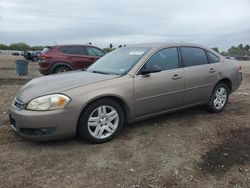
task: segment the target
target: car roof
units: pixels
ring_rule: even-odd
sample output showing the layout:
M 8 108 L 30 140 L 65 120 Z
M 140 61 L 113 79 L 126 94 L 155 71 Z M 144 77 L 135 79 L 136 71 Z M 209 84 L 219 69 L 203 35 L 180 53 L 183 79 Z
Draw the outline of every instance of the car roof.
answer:
M 127 46 L 136 47 L 146 47 L 157 48 L 171 46 L 183 46 L 198 47 L 207 49 L 207 47 L 202 45 L 193 43 L 188 43 L 181 42 L 177 43 L 145 43 L 137 44 L 129 45 Z
M 62 47 L 66 47 L 77 46 L 81 46 L 94 47 L 99 48 L 93 45 L 81 44 L 64 44 L 66 45 L 63 44 L 61 45 L 47 46 L 49 48 Z
M 166 43 L 162 42 L 164 43 L 146 43 L 138 44 L 128 45 L 128 47 L 148 47 L 153 49 L 151 50 L 155 50 L 166 47 L 178 47 L 182 46 L 191 47 L 195 47 L 205 49 L 208 51 L 209 51 L 215 54 L 220 57 L 222 57 L 221 54 L 220 54 L 212 49 L 206 46 L 194 43 L 174 42 L 176 43 L 164 42 Z

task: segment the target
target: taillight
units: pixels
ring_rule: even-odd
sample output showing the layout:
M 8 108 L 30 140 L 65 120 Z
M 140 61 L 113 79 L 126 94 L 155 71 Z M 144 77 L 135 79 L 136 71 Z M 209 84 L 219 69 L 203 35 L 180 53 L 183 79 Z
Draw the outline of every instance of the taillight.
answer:
M 40 57 L 42 59 L 49 59 L 53 57 L 50 56 L 45 54 L 41 54 Z

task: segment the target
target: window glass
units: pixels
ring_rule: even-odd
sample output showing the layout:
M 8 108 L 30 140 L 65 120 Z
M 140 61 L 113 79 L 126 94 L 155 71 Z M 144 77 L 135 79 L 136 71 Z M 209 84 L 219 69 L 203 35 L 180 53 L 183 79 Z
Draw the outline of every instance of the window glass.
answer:
M 177 48 L 167 48 L 162 50 L 161 50 L 155 53 L 147 62 L 144 67 L 145 69 L 151 67 L 155 67 L 162 70 L 162 71 L 166 70 L 175 69 L 179 67 L 178 54 Z
M 87 55 L 86 48 L 83 46 L 71 46 L 69 47 L 63 47 L 59 49 L 60 51 L 66 54 L 82 55 Z
M 92 47 L 87 47 L 88 54 L 92 56 L 103 56 L 104 54 L 104 52 L 96 48 Z
M 107 54 L 98 60 L 87 69 L 87 71 L 94 72 L 100 72 L 108 74 L 123 75 L 127 73 L 146 53 L 150 50 L 150 48 L 144 47 L 122 47 L 124 48 L 119 48 Z
M 219 57 L 212 53 L 208 51 L 207 51 L 209 62 L 210 63 L 216 63 L 220 62 L 220 61 Z
M 68 47 L 62 47 L 58 49 L 59 51 L 66 54 L 68 49 Z
M 185 67 L 188 67 L 193 66 L 206 64 L 208 63 L 207 56 L 204 50 L 200 48 L 192 47 L 181 47 L 181 51 L 182 57 L 184 64 Z

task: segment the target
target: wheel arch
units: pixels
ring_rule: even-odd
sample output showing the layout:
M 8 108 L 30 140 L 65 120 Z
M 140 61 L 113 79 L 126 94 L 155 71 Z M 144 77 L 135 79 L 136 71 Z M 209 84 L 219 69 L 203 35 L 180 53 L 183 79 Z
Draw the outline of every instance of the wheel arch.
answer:
M 217 82 L 215 86 L 215 88 L 218 84 L 223 83 L 227 85 L 229 89 L 229 93 L 231 93 L 232 89 L 232 81 L 228 78 L 223 78 Z
M 125 120 L 125 124 L 130 121 L 130 110 L 128 105 L 121 97 L 114 95 L 100 95 L 102 96 L 98 96 L 91 99 L 84 105 L 80 112 L 78 116 L 76 131 L 78 132 L 78 127 L 80 118 L 85 109 L 93 103 L 98 100 L 105 99 L 111 99 L 118 103 L 121 107 L 124 113 Z

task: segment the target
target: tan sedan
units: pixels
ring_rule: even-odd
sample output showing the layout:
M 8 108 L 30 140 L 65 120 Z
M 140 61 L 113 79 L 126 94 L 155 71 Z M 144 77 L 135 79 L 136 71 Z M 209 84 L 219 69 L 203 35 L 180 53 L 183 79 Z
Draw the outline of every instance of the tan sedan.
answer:
M 236 62 L 229 60 L 212 50 L 203 46 L 198 45 L 181 43 L 177 44 L 162 43 L 160 44 L 149 44 L 133 45 L 120 48 L 104 56 L 91 66 L 85 71 L 78 71 L 47 76 L 34 79 L 22 87 L 18 93 L 10 109 L 10 115 L 11 127 L 24 137 L 35 140 L 45 140 L 69 137 L 74 136 L 78 133 L 82 138 L 92 143 L 100 143 L 108 141 L 120 132 L 124 124 L 163 114 L 185 108 L 198 105 L 206 105 L 209 111 L 216 112 L 220 112 L 225 108 L 230 93 L 234 92 L 240 86 L 242 79 L 241 67 Z

